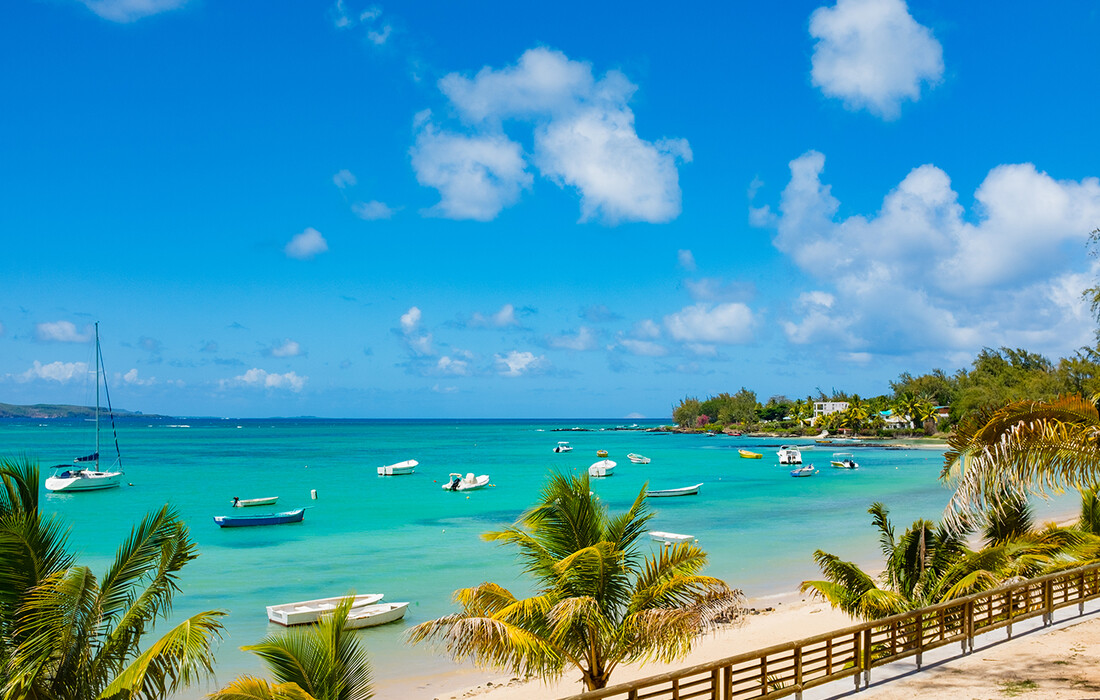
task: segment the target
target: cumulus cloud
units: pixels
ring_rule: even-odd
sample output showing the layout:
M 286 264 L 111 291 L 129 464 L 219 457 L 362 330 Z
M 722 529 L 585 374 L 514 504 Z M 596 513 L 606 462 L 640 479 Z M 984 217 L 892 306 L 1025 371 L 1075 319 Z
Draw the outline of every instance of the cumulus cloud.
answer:
M 303 260 L 310 259 L 328 250 L 328 244 L 320 232 L 310 226 L 292 238 L 283 249 L 288 257 Z
M 503 136 L 502 122 L 511 121 L 531 126 L 534 149 L 531 159 L 542 175 L 561 186 L 574 188 L 581 196 L 581 220 L 600 219 L 612 224 L 622 221 L 666 222 L 680 215 L 681 203 L 677 164 L 693 157 L 686 139 L 670 138 L 647 141 L 636 133 L 634 112 L 627 106 L 636 88 L 622 73 L 613 70 L 596 79 L 590 64 L 572 60 L 562 52 L 544 48 L 526 50 L 516 64 L 498 69 L 486 66 L 471 78 L 454 72 L 441 79 L 438 85 L 465 123 L 467 134 L 440 134 L 428 121 L 421 131 L 413 151 L 417 181 L 440 190 L 442 211 L 452 218 L 492 219 L 504 207 L 517 202 L 519 190 L 531 186 L 519 145 Z M 485 163 L 470 168 L 471 151 L 507 154 L 507 168 L 487 172 L 500 184 L 495 188 L 487 187 Z M 451 181 L 457 173 L 475 177 L 475 187 L 457 192 Z M 450 165 L 442 169 L 434 165 L 439 161 Z
M 357 185 L 357 180 L 355 175 L 346 169 L 342 169 L 333 176 L 333 183 L 340 189 L 346 189 L 347 187 Z
M 617 345 L 633 355 L 648 357 L 661 357 L 668 354 L 668 349 L 659 343 L 653 341 L 626 337 L 620 337 Z
M 515 315 L 515 307 L 511 304 L 505 304 L 495 313 L 488 316 L 484 315 L 479 312 L 475 312 L 472 316 L 468 324 L 470 327 L 489 327 L 496 328 L 517 327 L 521 326 Z
M 294 392 L 301 392 L 309 377 L 299 376 L 293 371 L 281 374 L 277 373 L 271 373 L 259 368 L 252 368 L 243 374 L 234 377 L 233 382 L 238 385 L 270 389 L 287 389 Z
M 929 29 L 915 22 L 903 0 L 839 0 L 834 7 L 820 7 L 811 14 L 809 32 L 817 41 L 814 47 L 811 76 L 814 84 L 827 96 L 842 99 L 850 109 L 866 109 L 885 119 L 895 119 L 899 114 L 902 100 L 919 100 L 923 84 L 936 85 L 944 73 L 942 48 Z
M 513 350 L 503 355 L 495 355 L 497 371 L 503 376 L 515 377 L 543 370 L 547 364 L 545 356 L 537 356 L 533 353 L 528 351 L 517 351 Z
M 1030 163 L 1001 165 L 992 169 L 975 192 L 976 209 L 967 214 L 946 173 L 930 163 L 915 168 L 885 197 L 878 213 L 837 219 L 840 202 L 822 180 L 825 156 L 812 150 L 791 162 L 791 181 L 783 191 L 776 220 L 775 246 L 790 257 L 808 278 L 816 278 L 820 288 L 800 298 L 783 326 L 789 338 L 803 343 L 830 342 L 854 352 L 972 351 L 983 346 L 1020 345 L 1056 353 L 1088 342 L 1092 327 L 1078 297 L 1090 278 L 1082 275 L 1084 246 L 1100 215 L 1100 179 L 1056 180 Z
M 264 350 L 264 354 L 273 357 L 293 357 L 298 356 L 302 353 L 301 348 L 299 343 L 288 338 L 284 340 L 281 344 L 273 344 L 271 347 Z
M 93 335 L 91 326 L 87 326 L 80 332 L 73 323 L 68 321 L 56 321 L 36 324 L 36 339 L 43 342 L 87 343 L 92 340 Z
M 23 382 L 38 380 L 54 381 L 62 384 L 66 384 L 76 379 L 83 379 L 89 372 L 88 364 L 82 362 L 68 363 L 57 361 L 47 364 L 35 360 L 31 368 L 20 374 L 15 376 L 16 381 Z
M 176 9 L 183 6 L 188 0 L 81 0 L 81 2 L 93 12 L 102 18 L 117 23 L 130 23 L 145 17 Z
M 382 202 L 373 200 L 368 202 L 357 202 L 352 205 L 352 211 L 360 218 L 364 220 L 380 220 L 392 218 L 396 210 Z
M 678 263 L 681 268 L 687 271 L 692 272 L 696 270 L 696 263 L 692 250 L 682 249 L 678 251 Z
M 586 327 L 582 327 L 575 333 L 565 333 L 549 338 L 547 343 L 551 348 L 579 351 L 585 351 L 595 349 L 597 346 L 595 333 L 590 329 Z
M 664 325 L 671 337 L 681 342 L 690 343 L 739 344 L 752 341 L 755 321 L 752 311 L 743 303 L 732 302 L 715 305 L 700 303 L 683 309 L 664 318 Z
M 121 376 L 122 381 L 127 385 L 138 386 L 146 386 L 155 384 L 156 380 L 155 377 L 145 378 L 141 378 L 137 369 L 133 368 Z
M 432 341 L 432 333 L 420 333 L 420 324 L 422 313 L 418 307 L 413 306 L 404 314 L 400 318 L 401 335 L 409 351 L 416 356 L 429 356 L 433 354 L 431 345 Z
M 469 363 L 465 360 L 444 355 L 438 358 L 435 369 L 438 374 L 461 376 L 466 376 L 470 374 Z

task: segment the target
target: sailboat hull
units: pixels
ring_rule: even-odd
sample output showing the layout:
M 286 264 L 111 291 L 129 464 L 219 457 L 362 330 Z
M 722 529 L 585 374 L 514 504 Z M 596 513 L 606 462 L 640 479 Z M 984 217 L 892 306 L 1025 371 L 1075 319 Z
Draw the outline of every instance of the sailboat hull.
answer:
M 45 484 L 46 489 L 53 492 L 67 492 L 100 490 L 118 487 L 121 485 L 121 472 L 102 472 L 87 470 L 75 471 L 71 470 L 63 475 L 55 475 L 46 479 Z

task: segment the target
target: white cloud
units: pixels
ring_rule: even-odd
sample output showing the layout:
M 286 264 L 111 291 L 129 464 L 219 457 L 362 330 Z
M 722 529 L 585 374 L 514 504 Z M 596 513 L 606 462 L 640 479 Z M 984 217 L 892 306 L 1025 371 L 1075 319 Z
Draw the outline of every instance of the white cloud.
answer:
M 597 348 L 596 337 L 593 331 L 586 327 L 582 327 L 574 334 L 564 333 L 552 338 L 548 339 L 548 345 L 553 348 L 580 351 L 585 351 Z
M 235 377 L 234 382 L 243 385 L 261 388 L 274 389 L 288 389 L 294 392 L 301 392 L 308 377 L 300 376 L 293 371 L 281 374 L 277 373 L 270 373 L 260 368 L 252 368 L 243 374 Z
M 278 345 L 274 345 L 265 351 L 265 354 L 274 357 L 294 357 L 301 354 L 301 348 L 299 343 L 290 339 L 285 339 L 283 343 Z
M 475 312 L 472 316 L 468 325 L 472 327 L 493 327 L 497 328 L 516 327 L 520 325 L 515 315 L 515 307 L 511 304 L 504 304 L 499 311 L 487 317 L 479 312 Z
M 678 251 L 678 263 L 681 268 L 687 271 L 692 272 L 696 270 L 696 263 L 692 250 L 682 249 Z
M 401 329 L 406 333 L 410 333 L 416 330 L 419 325 L 422 315 L 421 311 L 418 307 L 413 306 L 404 314 L 400 318 Z
M 827 96 L 841 98 L 850 109 L 865 108 L 884 119 L 895 119 L 899 114 L 902 100 L 919 100 L 922 84 L 936 85 L 944 73 L 942 48 L 929 29 L 914 21 L 903 0 L 839 0 L 834 7 L 820 7 L 811 14 L 809 32 L 817 41 L 814 47 L 811 76 L 814 84 Z
M 140 378 L 137 368 L 132 368 L 120 377 L 126 385 L 142 386 L 146 386 L 155 384 L 156 380 L 154 376 L 147 379 Z
M 684 284 L 693 299 L 699 301 L 747 301 L 754 295 L 755 289 L 753 284 L 733 281 L 728 282 L 718 278 L 699 278 L 701 279 L 685 280 Z
M 671 337 L 682 342 L 695 343 L 740 344 L 752 340 L 755 320 L 751 310 L 743 303 L 730 302 L 713 306 L 701 303 L 683 309 L 664 318 L 664 324 Z
M 633 330 L 634 336 L 638 338 L 651 339 L 659 338 L 661 334 L 660 326 L 651 319 L 645 319 L 635 324 Z
M 346 189 L 347 187 L 357 185 L 357 180 L 355 175 L 346 169 L 342 169 L 333 176 L 333 181 L 336 186 L 341 189 Z
M 458 387 L 452 386 L 444 386 L 437 384 L 432 387 L 432 391 L 435 393 L 445 394 L 458 393 Z
M 414 306 L 399 318 L 403 337 L 409 350 L 415 355 L 423 357 L 434 355 L 431 345 L 432 341 L 432 333 L 419 334 L 419 327 L 422 315 L 421 311 L 418 307 Z
M 471 136 L 439 132 L 430 121 L 423 121 L 410 155 L 418 183 L 439 190 L 441 201 L 426 211 L 428 215 L 454 219 L 492 220 L 506 207 L 518 201 L 521 191 L 530 187 L 533 179 L 526 169 L 520 146 L 502 134 L 476 135 Z
M 87 343 L 93 338 L 91 326 L 86 326 L 83 331 L 78 331 L 75 325 L 68 321 L 51 322 L 36 324 L 36 340 L 49 342 Z
M 668 349 L 664 346 L 650 340 L 643 340 L 623 337 L 618 340 L 618 345 L 631 354 L 640 356 L 651 357 L 660 357 L 668 354 Z
M 504 355 L 495 355 L 498 372 L 502 375 L 513 377 L 518 376 L 543 369 L 546 365 L 545 356 L 537 356 L 528 351 L 517 351 L 513 350 Z
M 374 220 L 391 219 L 396 210 L 382 202 L 373 200 L 368 202 L 357 202 L 351 206 L 353 212 L 360 218 L 366 220 Z
M 93 12 L 102 18 L 116 23 L 128 23 L 149 16 L 176 9 L 183 6 L 188 0 L 81 0 L 81 2 Z
M 486 66 L 471 78 L 453 72 L 440 80 L 439 85 L 474 134 L 468 140 L 505 140 L 500 124 L 506 120 L 519 120 L 533 125 L 534 162 L 543 175 L 559 185 L 574 187 L 581 195 L 581 220 L 600 218 L 612 224 L 622 221 L 664 222 L 679 216 L 681 205 L 677 161 L 689 162 L 693 154 L 684 139 L 663 139 L 651 142 L 640 138 L 634 127 L 634 114 L 627 104 L 637 88 L 620 71 L 609 71 L 597 81 L 589 64 L 569 59 L 564 53 L 545 48 L 527 50 L 514 65 L 496 69 Z M 421 168 L 414 163 L 420 182 L 437 188 L 448 199 L 441 185 L 421 177 Z M 503 207 L 515 202 L 519 191 L 508 201 L 501 202 Z M 480 220 L 495 217 L 498 207 Z M 468 215 L 454 218 L 480 218 Z
M 303 260 L 310 259 L 328 250 L 328 245 L 321 233 L 310 227 L 294 237 L 285 247 L 285 252 L 288 257 Z
M 44 365 L 35 359 L 31 368 L 20 374 L 15 376 L 16 381 L 25 382 L 36 380 L 47 380 L 65 384 L 76 379 L 83 379 L 89 372 L 88 365 L 82 362 L 68 363 L 57 361 Z
M 435 371 L 440 374 L 460 376 L 467 376 L 469 373 L 469 366 L 467 361 L 446 356 L 441 356 L 436 363 Z
M 370 41 L 377 46 L 385 45 L 392 31 L 392 26 L 386 24 L 381 29 L 368 31 L 367 36 Z

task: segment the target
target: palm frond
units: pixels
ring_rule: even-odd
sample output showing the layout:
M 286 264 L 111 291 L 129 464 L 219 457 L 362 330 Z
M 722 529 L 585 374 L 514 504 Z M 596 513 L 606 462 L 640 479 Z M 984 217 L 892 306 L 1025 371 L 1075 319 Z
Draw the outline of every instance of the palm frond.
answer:
M 317 700 L 293 683 L 277 684 L 271 684 L 266 680 L 246 675 L 239 677 L 225 687 L 207 696 L 208 700 Z

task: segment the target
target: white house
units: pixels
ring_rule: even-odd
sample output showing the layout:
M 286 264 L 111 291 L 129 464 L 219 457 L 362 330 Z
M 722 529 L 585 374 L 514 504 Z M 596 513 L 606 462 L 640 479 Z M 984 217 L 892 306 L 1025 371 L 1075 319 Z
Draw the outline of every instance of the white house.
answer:
M 816 420 L 819 416 L 842 412 L 848 409 L 849 403 L 847 402 L 822 401 L 814 403 L 814 419 Z

